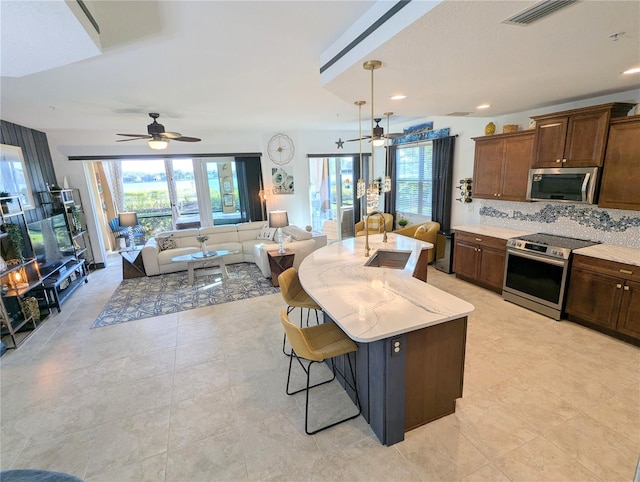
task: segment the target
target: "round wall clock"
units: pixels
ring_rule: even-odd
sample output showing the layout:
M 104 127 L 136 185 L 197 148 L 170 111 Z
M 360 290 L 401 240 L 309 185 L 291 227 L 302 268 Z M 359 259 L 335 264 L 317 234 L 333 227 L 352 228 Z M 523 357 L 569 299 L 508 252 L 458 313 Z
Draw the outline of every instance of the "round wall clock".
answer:
M 290 162 L 293 158 L 295 150 L 293 141 L 290 137 L 284 134 L 276 134 L 269 140 L 267 149 L 269 158 L 277 165 L 284 165 Z

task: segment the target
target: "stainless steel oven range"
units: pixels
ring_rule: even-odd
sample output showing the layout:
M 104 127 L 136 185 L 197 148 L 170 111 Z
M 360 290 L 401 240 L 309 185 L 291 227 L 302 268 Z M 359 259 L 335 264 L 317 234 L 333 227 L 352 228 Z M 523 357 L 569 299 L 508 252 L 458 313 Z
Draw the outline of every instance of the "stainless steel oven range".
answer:
M 503 290 L 502 294 L 504 299 L 557 320 L 561 319 L 564 306 L 567 279 L 573 250 L 597 244 L 596 242 L 546 234 L 534 234 L 508 239 Z

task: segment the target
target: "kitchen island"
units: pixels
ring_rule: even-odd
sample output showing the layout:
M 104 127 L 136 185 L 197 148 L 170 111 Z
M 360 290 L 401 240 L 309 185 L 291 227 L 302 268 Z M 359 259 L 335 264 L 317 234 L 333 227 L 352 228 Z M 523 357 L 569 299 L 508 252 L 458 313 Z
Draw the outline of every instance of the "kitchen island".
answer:
M 382 234 L 369 235 L 370 255 L 387 250 L 406 252 L 410 256 L 402 269 L 366 266 L 365 237 L 358 237 L 331 244 L 313 252 L 300 265 L 299 276 L 304 289 L 323 308 L 326 322 L 335 322 L 358 346 L 356 361 L 358 385 L 363 415 L 381 441 L 388 446 L 404 439 L 404 432 L 456 411 L 454 401 L 462 396 L 467 316 L 474 309 L 472 305 L 432 286 L 416 275 L 424 258 L 422 250 L 433 249 L 433 244 L 390 233 L 386 244 L 382 242 Z

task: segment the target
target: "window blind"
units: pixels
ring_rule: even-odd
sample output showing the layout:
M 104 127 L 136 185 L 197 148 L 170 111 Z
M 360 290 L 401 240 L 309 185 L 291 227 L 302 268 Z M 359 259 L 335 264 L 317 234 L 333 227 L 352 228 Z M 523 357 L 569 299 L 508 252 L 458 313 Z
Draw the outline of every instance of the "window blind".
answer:
M 424 144 L 408 147 L 398 147 L 396 154 L 396 211 L 432 217 L 432 141 Z

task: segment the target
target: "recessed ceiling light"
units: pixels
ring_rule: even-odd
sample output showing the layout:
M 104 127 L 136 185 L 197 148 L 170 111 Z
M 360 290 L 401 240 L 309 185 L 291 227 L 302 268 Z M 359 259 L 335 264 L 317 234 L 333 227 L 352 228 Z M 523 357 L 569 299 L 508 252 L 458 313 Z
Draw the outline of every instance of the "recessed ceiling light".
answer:
M 401 95 L 401 94 L 399 95 L 395 95 L 390 97 L 390 100 L 402 100 L 407 98 L 407 96 L 405 95 Z
M 477 105 L 477 109 L 486 109 L 492 106 L 489 104 L 482 104 L 478 106 Z
M 627 70 L 622 73 L 627 75 L 631 74 L 635 74 L 640 73 L 640 67 L 636 67 Z

